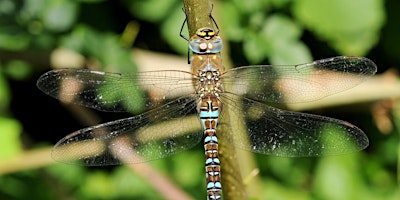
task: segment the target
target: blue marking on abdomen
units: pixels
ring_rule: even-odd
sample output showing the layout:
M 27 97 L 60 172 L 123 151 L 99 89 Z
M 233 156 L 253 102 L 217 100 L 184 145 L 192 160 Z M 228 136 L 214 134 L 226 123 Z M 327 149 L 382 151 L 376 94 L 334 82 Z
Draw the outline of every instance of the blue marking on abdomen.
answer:
M 219 114 L 218 110 L 216 111 L 201 111 L 200 114 L 199 113 L 201 119 L 208 118 L 218 118 Z
M 216 136 L 207 136 L 206 138 L 205 136 L 204 142 L 207 143 L 210 141 L 212 141 L 216 143 L 218 143 L 218 140 Z

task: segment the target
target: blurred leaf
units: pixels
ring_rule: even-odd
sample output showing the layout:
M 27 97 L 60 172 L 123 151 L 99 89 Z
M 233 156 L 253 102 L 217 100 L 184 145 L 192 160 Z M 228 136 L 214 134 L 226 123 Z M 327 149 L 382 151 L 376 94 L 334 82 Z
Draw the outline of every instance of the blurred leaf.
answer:
M 173 156 L 171 159 L 176 163 L 176 165 L 173 172 L 174 176 L 175 177 L 176 177 L 178 182 L 187 187 L 192 187 L 196 186 L 199 182 L 205 182 L 204 175 L 205 171 L 204 170 L 204 153 L 197 153 L 198 151 L 194 152 L 195 150 L 194 151 L 190 150 L 191 151 L 186 151 Z
M 131 197 L 142 193 L 147 190 L 150 191 L 148 183 L 147 183 L 132 172 L 129 168 L 125 167 L 118 167 L 113 174 L 112 178 L 114 183 L 115 183 L 115 187 L 120 198 L 121 197 Z M 136 189 L 131 189 L 134 188 Z
M 41 13 L 43 13 L 45 8 L 46 8 L 46 4 L 51 0 L 37 0 L 33 1 L 25 0 L 23 5 L 21 9 L 18 14 L 18 21 L 23 24 L 26 24 L 32 21 L 37 20 Z
M 396 178 L 394 174 L 389 171 L 385 169 L 384 165 L 382 165 L 382 161 L 383 159 L 379 156 L 373 155 L 366 158 L 369 162 L 364 165 L 365 170 L 368 178 L 370 180 L 368 180 L 370 187 L 373 187 L 376 191 L 380 191 L 382 193 L 389 193 L 389 191 L 395 189 L 396 182 Z
M 42 32 L 42 33 L 35 35 L 33 35 L 31 45 L 32 46 L 37 49 L 50 49 L 54 48 L 55 45 L 58 45 L 58 38 L 53 35 L 50 33 L 46 32 Z
M 188 42 L 182 38 L 180 37 L 179 32 L 184 21 L 185 17 L 185 15 L 179 7 L 176 7 L 163 24 L 161 28 L 161 32 L 163 37 L 169 44 L 173 49 L 182 55 L 187 55 L 188 49 Z M 189 38 L 191 37 L 187 35 L 187 26 L 185 26 L 182 33 L 183 34 L 187 37 Z
M 317 34 L 321 39 L 325 40 L 341 54 L 350 55 L 364 55 L 378 42 L 380 30 L 384 24 L 385 19 L 384 12 L 384 1 L 378 0 L 352 0 L 354 1 L 342 0 L 331 1 L 327 0 L 303 0 L 301 1 L 293 1 L 294 4 L 293 9 L 294 16 L 299 20 L 309 29 Z
M 31 171 L 26 171 L 20 172 L 13 174 L 9 174 L 0 176 L 0 199 L 15 200 L 23 200 L 27 199 L 34 200 L 43 200 L 58 199 L 50 188 L 55 186 L 51 185 L 46 182 L 46 179 L 43 179 L 42 173 L 39 171 L 29 170 Z
M 143 200 L 143 197 L 148 197 L 144 199 L 154 199 L 159 198 L 157 193 L 153 190 L 148 182 L 136 174 L 130 169 L 126 167 L 118 167 L 114 172 L 112 178 L 114 183 L 114 187 L 119 199 L 123 198 L 136 199 L 141 199 L 137 197 L 141 197 Z
M 123 46 L 120 40 L 119 35 L 111 34 L 106 34 L 96 33 L 101 35 L 102 42 L 98 44 L 101 45 L 100 49 L 92 49 L 92 53 L 97 52 L 98 59 L 100 60 L 106 69 L 111 71 L 118 72 L 136 72 L 138 67 L 132 62 L 132 58 L 130 49 Z
M 10 14 L 15 11 L 16 7 L 16 3 L 11 0 L 4 0 L 0 1 L 0 16 L 2 16 L 4 14 Z
M 294 0 L 270 0 L 271 4 L 276 8 L 285 8 L 288 4 L 292 2 Z
M 270 0 L 248 0 L 244 3 L 243 1 L 239 0 L 234 0 L 233 2 L 235 3 L 241 13 L 253 13 L 261 10 L 263 11 L 267 10 L 270 6 Z
M 0 144 L 1 148 L 0 155 L 0 160 L 2 160 L 13 157 L 22 151 L 22 145 L 21 145 L 19 136 L 22 131 L 22 127 L 20 123 L 16 120 L 11 118 L 1 117 L 0 118 Z
M 31 40 L 28 34 L 25 34 L 20 32 L 18 33 L 8 32 L 3 29 L 4 30 L 0 32 L 0 48 L 13 51 L 18 51 L 26 49 L 29 45 Z
M 268 57 L 270 60 L 271 64 L 293 64 L 304 63 L 312 60 L 309 50 L 305 44 L 299 40 L 302 32 L 299 26 L 291 21 L 290 19 L 283 15 L 276 14 L 270 16 L 265 22 L 261 31 L 256 33 L 250 34 L 244 42 L 244 53 L 251 63 L 258 63 Z
M 59 164 L 55 164 L 50 166 L 46 168 L 48 172 L 58 180 L 64 184 L 69 186 L 72 188 L 76 187 L 76 188 L 80 186 L 85 179 L 87 174 L 87 170 L 84 167 L 76 165 L 71 165 L 60 163 Z
M 139 17 L 140 18 L 154 23 L 168 18 L 170 15 L 170 11 L 174 8 L 181 4 L 176 0 L 158 0 L 134 1 L 124 0 L 125 3 L 132 14 Z
M 286 43 L 282 42 L 280 45 L 278 42 L 274 44 L 278 46 L 278 48 L 274 48 L 274 51 L 269 55 L 270 61 L 271 64 L 280 65 L 285 64 L 299 64 L 308 62 L 312 61 L 311 53 L 310 52 L 308 46 L 307 46 L 303 43 L 299 41 L 287 41 Z
M 271 46 L 271 53 L 269 56 L 271 64 L 296 64 L 308 62 L 312 60 L 311 54 L 308 48 L 300 39 L 302 32 L 301 28 L 290 19 L 284 15 L 276 14 L 269 17 L 265 24 L 261 33 L 266 35 Z
M 16 80 L 20 80 L 25 79 L 32 74 L 32 70 L 30 64 L 22 60 L 13 60 L 9 62 L 6 67 L 6 73 L 11 77 Z
M 61 45 L 66 48 L 73 50 L 77 52 L 87 53 L 86 47 L 87 48 L 95 50 L 99 48 L 97 45 L 99 42 L 101 38 L 99 38 L 98 34 L 94 33 L 89 26 L 82 25 L 78 25 L 76 26 L 75 26 L 71 33 L 63 37 L 61 41 Z
M 307 171 L 310 167 L 310 162 L 314 160 L 311 158 L 295 158 L 273 157 L 274 156 L 266 157 L 264 154 L 258 157 L 263 161 L 259 163 L 261 168 L 265 169 L 259 173 L 267 178 L 271 175 L 273 175 L 273 178 L 284 181 L 286 182 L 284 183 L 292 186 L 296 186 L 300 187 L 309 182 L 309 174 Z
M 107 0 L 78 0 L 79 2 L 90 3 L 96 3 L 105 1 Z
M 115 197 L 116 193 L 115 189 L 113 186 L 111 178 L 105 173 L 101 171 L 97 171 L 93 173 L 90 173 L 83 183 L 84 187 L 79 188 L 84 196 L 88 198 L 97 199 L 111 199 Z
M 315 179 L 314 186 L 318 196 L 321 199 L 366 199 L 364 198 L 360 198 L 360 194 L 364 189 L 359 187 L 362 186 L 362 178 L 360 173 L 358 173 L 361 167 L 356 159 L 358 159 L 356 154 L 348 154 L 350 155 L 326 157 L 321 159 L 315 174 Z
M 305 190 L 306 191 L 297 190 L 294 188 L 289 187 L 281 182 L 275 181 L 276 180 L 266 179 L 268 180 L 264 181 L 263 188 L 268 188 L 263 191 L 264 198 L 261 199 L 267 199 L 286 200 L 290 200 L 294 199 L 299 200 L 308 200 L 312 199 L 309 191 Z M 258 199 L 253 199 L 256 200 L 260 200 Z
M 131 59 L 131 54 L 130 49 L 124 47 L 120 40 L 119 35 L 97 31 L 90 27 L 82 25 L 80 25 L 75 28 L 71 34 L 63 38 L 62 43 L 65 48 L 71 49 L 77 52 L 80 52 L 85 55 L 90 55 L 96 58 L 101 62 L 102 66 L 106 67 L 108 71 L 119 72 L 135 72 L 136 68 L 134 64 Z
M 0 64 L 0 111 L 2 111 L 6 109 L 9 105 L 11 97 L 9 96 L 11 95 L 9 90 L 9 86 L 4 75 L 3 65 L 2 67 Z
M 220 13 L 221 19 L 219 23 L 218 24 L 222 32 L 222 35 L 228 38 L 232 41 L 238 42 L 243 40 L 245 31 L 241 23 L 243 15 L 239 14 L 239 9 L 232 4 L 232 3 L 225 1 L 220 1 L 221 6 L 223 9 L 225 11 Z
M 271 45 L 266 38 L 261 36 L 258 33 L 257 35 L 253 33 L 247 33 L 246 39 L 243 42 L 243 50 L 246 57 L 250 62 L 251 63 L 258 63 L 265 59 L 267 55 L 271 53 L 272 49 Z
M 274 41 L 276 40 L 280 40 L 297 39 L 301 36 L 302 32 L 301 28 L 290 19 L 284 15 L 280 14 L 275 14 L 268 17 L 261 33 L 268 36 L 270 40 Z
M 75 1 L 63 0 L 52 0 L 47 2 L 45 9 L 42 16 L 43 23 L 45 27 L 51 30 L 61 32 L 59 31 L 64 31 L 71 28 L 71 27 L 74 23 L 76 19 L 78 10 L 78 5 Z

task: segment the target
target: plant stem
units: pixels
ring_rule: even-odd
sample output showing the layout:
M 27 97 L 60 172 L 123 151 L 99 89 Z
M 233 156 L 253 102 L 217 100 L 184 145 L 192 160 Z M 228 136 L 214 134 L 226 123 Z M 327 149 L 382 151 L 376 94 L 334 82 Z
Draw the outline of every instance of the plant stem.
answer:
M 223 191 L 223 195 L 224 199 L 239 199 L 243 200 L 247 199 L 247 195 L 244 188 L 243 179 L 241 175 L 240 169 L 234 147 L 231 144 L 229 138 L 222 138 L 219 142 L 219 147 L 221 166 L 221 179 Z M 205 27 L 215 28 L 212 20 L 210 16 L 213 6 L 211 0 L 184 0 L 184 8 L 187 18 L 188 27 L 190 35 L 194 35 L 198 29 Z M 230 136 L 232 133 L 232 127 L 228 126 L 230 125 L 229 121 L 223 124 L 228 124 L 219 126 L 218 131 L 221 133 L 218 135 L 226 135 Z M 229 119 L 229 109 L 228 105 L 224 105 L 224 109 L 228 110 L 224 115 L 224 119 Z

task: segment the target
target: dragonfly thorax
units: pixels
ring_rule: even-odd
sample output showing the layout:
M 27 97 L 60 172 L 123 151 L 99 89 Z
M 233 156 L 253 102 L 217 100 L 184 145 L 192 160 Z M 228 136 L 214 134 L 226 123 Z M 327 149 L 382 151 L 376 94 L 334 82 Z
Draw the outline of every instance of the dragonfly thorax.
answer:
M 198 75 L 196 77 L 197 79 L 195 85 L 196 93 L 198 94 L 199 98 L 202 98 L 208 96 L 212 96 L 219 97 L 219 94 L 224 91 L 223 90 L 222 84 L 220 80 L 220 71 L 215 69 L 211 70 L 207 70 L 207 71 L 200 70 L 198 71 Z

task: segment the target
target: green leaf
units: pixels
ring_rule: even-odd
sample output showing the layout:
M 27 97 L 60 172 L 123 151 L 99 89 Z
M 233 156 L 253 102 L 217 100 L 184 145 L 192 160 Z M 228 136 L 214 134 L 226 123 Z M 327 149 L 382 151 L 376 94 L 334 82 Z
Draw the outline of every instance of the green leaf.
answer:
M 285 16 L 280 14 L 270 15 L 264 23 L 261 31 L 247 33 L 247 38 L 244 42 L 244 53 L 251 63 L 258 63 L 268 57 L 270 60 L 271 64 L 295 64 L 307 62 L 312 60 L 310 52 L 308 48 L 300 39 L 302 31 L 300 27 Z
M 50 1 L 47 5 L 45 10 L 42 16 L 43 24 L 49 29 L 55 31 L 64 31 L 71 28 L 71 27 L 74 23 L 76 19 L 78 10 L 78 5 L 76 2 L 72 1 L 63 0 L 60 0 L 56 1 Z
M 20 51 L 26 49 L 29 45 L 31 40 L 30 35 L 19 32 L 20 33 L 5 32 L 0 32 L 0 48 L 13 51 Z
M 295 17 L 305 25 L 310 30 L 314 32 L 317 36 L 326 41 L 341 54 L 352 55 L 364 55 L 378 42 L 380 30 L 384 24 L 385 19 L 384 12 L 384 1 L 378 0 L 355 0 L 351 1 L 345 0 L 337 0 L 333 1 L 327 0 L 303 0 L 301 1 L 294 1 L 293 12 Z
M 96 3 L 105 1 L 107 0 L 79 0 L 79 2 L 90 3 Z
M 50 174 L 55 177 L 57 177 L 58 181 L 59 181 L 64 184 L 73 187 L 79 187 L 85 179 L 87 174 L 86 168 L 76 165 L 69 165 L 62 163 L 58 163 L 60 164 L 49 165 L 51 166 L 46 167 L 46 171 Z
M 173 10 L 173 11 L 165 21 L 162 26 L 161 31 L 163 37 L 175 51 L 179 52 L 182 55 L 187 55 L 188 49 L 188 42 L 179 36 L 179 32 L 184 21 L 185 17 L 185 15 L 179 7 Z M 187 35 L 187 27 L 186 25 L 183 30 L 182 34 L 186 35 L 186 37 L 190 38 L 191 37 Z
M 311 54 L 308 48 L 300 39 L 302 32 L 302 30 L 298 24 L 296 24 L 289 18 L 284 15 L 276 14 L 269 17 L 260 33 L 267 36 L 271 47 L 269 57 L 271 64 L 281 65 L 282 64 L 295 64 L 304 63 L 312 60 Z
M 220 27 L 220 29 L 223 29 L 223 35 L 230 39 L 228 40 L 238 42 L 242 40 L 243 40 L 245 32 L 243 27 L 240 22 L 242 21 L 242 16 L 240 13 L 239 9 L 232 4 L 232 3 L 224 1 L 220 1 L 221 7 L 225 11 L 220 13 L 221 18 L 219 23 L 217 20 L 217 22 Z
M 10 158 L 16 155 L 21 152 L 22 152 L 22 149 L 19 136 L 22 130 L 22 127 L 20 123 L 16 120 L 11 118 L 1 117 L 0 118 L 0 144 L 1 148 L 0 155 L 0 160 L 2 160 Z
M 16 5 L 17 3 L 10 0 L 3 0 L 1 1 L 0 2 L 0 14 L 11 14 L 16 11 L 15 10 L 17 5 Z
M 246 38 L 243 42 L 243 50 L 246 57 L 250 62 L 251 63 L 258 63 L 265 59 L 267 56 L 271 51 L 271 45 L 266 37 L 264 37 L 261 35 L 248 32 Z
M 282 41 L 280 44 L 278 41 L 274 43 L 273 48 L 269 56 L 270 63 L 276 65 L 298 64 L 305 63 L 312 61 L 312 57 L 308 47 L 303 43 L 300 41 Z
M 274 8 L 281 8 L 285 9 L 283 8 L 287 7 L 288 4 L 294 0 L 270 0 L 270 1 Z
M 170 14 L 171 9 L 177 6 L 178 5 L 176 0 L 156 0 L 136 1 L 132 1 L 126 0 L 125 3 L 127 4 L 128 8 L 132 14 L 137 16 L 145 20 L 152 22 L 157 22 L 166 19 Z
M 115 190 L 114 189 L 111 177 L 109 176 L 105 173 L 101 171 L 96 171 L 96 172 L 89 174 L 85 180 L 83 184 L 85 186 L 80 188 L 84 196 L 96 199 L 113 199 L 117 195 Z
M 202 165 L 204 161 L 204 153 L 197 153 L 199 152 L 194 150 L 192 151 L 185 151 L 176 155 L 170 158 L 177 164 L 172 165 L 175 167 L 171 173 L 176 177 L 176 181 L 182 185 L 183 185 L 187 187 L 196 187 L 196 184 L 205 182 L 204 175 L 204 166 Z
M 265 10 L 264 11 L 270 7 L 270 0 L 246 0 L 245 2 L 241 0 L 234 0 L 233 2 L 240 8 L 240 12 L 250 14 L 261 10 Z
M 84 37 L 88 28 L 88 27 L 82 25 L 79 25 L 75 26 L 71 33 L 65 36 L 61 39 L 61 46 L 66 47 L 64 48 L 70 49 L 77 52 L 82 52 L 84 47 L 84 44 L 88 42 Z
M 364 198 L 360 198 L 360 195 L 364 189 L 359 187 L 362 185 L 362 178 L 359 172 L 361 166 L 359 165 L 358 158 L 355 154 L 350 154 L 348 155 L 322 158 L 317 168 L 315 176 L 314 184 L 315 190 L 319 199 L 366 199 Z
M 270 38 L 269 39 L 274 41 L 277 40 L 287 40 L 291 39 L 292 40 L 297 39 L 301 36 L 302 32 L 301 28 L 290 19 L 286 16 L 281 14 L 275 14 L 268 17 L 261 33 L 266 35 Z
M 115 189 L 118 194 L 118 198 L 120 199 L 124 198 L 131 199 L 135 199 L 132 197 L 137 196 L 142 196 L 145 194 L 153 193 L 155 192 L 150 189 L 151 188 L 147 181 L 142 178 L 135 173 L 127 167 L 119 167 L 113 171 L 115 172 L 113 173 L 111 179 L 112 177 L 113 184 Z M 135 188 L 134 190 L 131 188 Z
M 29 77 L 30 74 L 31 76 L 32 71 L 31 66 L 26 62 L 22 60 L 13 60 L 9 62 L 6 67 L 6 73 L 14 79 L 19 80 L 21 80 Z
M 42 13 L 43 13 L 47 3 L 49 3 L 48 0 L 36 0 L 34 1 L 25 1 L 21 10 L 18 14 L 19 14 L 18 18 L 20 19 L 22 23 L 29 23 L 35 20 L 37 20 L 37 17 Z
M 9 106 L 10 100 L 11 99 L 10 94 L 9 85 L 8 85 L 5 77 L 3 71 L 1 64 L 0 66 L 0 111 L 4 110 Z

